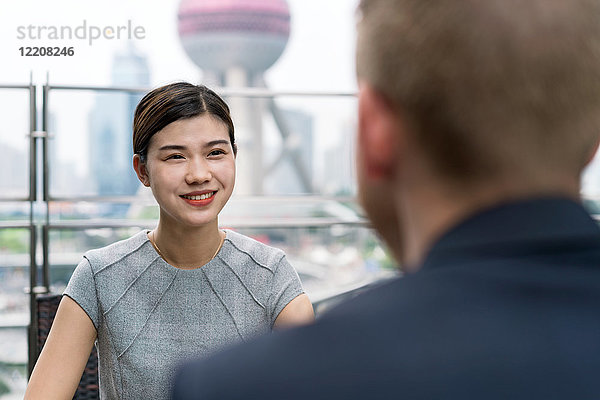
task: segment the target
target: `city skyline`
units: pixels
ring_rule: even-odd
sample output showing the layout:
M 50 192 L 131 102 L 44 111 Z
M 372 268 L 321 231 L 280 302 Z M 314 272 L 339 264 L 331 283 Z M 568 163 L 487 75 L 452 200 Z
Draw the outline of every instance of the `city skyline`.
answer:
M 281 57 L 264 75 L 264 81 L 274 91 L 354 92 L 356 88 L 353 61 L 354 10 L 356 1 L 336 0 L 325 2 L 288 0 L 291 16 L 291 31 L 289 40 Z M 177 36 L 177 14 L 179 1 L 165 2 L 149 7 L 136 0 L 119 1 L 119 9 L 110 9 L 118 3 L 110 0 L 102 7 L 85 8 L 71 0 L 56 0 L 51 7 L 36 0 L 24 0 L 0 18 L 5 18 L 2 28 L 10 40 L 0 43 L 0 47 L 23 45 L 22 41 L 16 40 L 16 29 L 24 24 L 80 26 L 85 19 L 88 25 L 109 26 L 133 20 L 135 25 L 145 27 L 145 39 L 132 41 L 139 51 L 147 55 L 151 78 L 147 87 L 182 79 L 198 83 L 203 73 L 187 56 Z M 0 83 L 27 83 L 29 76 L 28 68 L 32 70 L 34 83 L 45 84 L 47 70 L 50 83 L 58 85 L 115 86 L 109 65 L 116 52 L 123 52 L 128 46 L 127 41 L 97 40 L 91 47 L 74 41 L 76 47 L 88 53 L 76 55 L 72 60 L 57 57 L 53 59 L 10 57 Z M 78 92 L 66 93 L 58 90 L 50 95 L 50 112 L 56 116 L 54 127 L 56 135 L 51 139 L 56 150 L 56 159 L 79 166 L 74 173 L 83 176 L 87 175 L 88 164 L 83 157 L 90 145 L 84 133 L 88 128 L 87 118 L 96 106 L 95 95 Z M 326 163 L 323 159 L 325 150 L 335 146 L 342 140 L 326 132 L 339 132 L 341 123 L 352 117 L 355 106 L 342 101 L 341 105 L 334 99 L 322 107 L 322 100 L 283 98 L 276 101 L 283 107 L 312 115 L 315 135 L 319 138 L 315 157 L 316 170 L 323 169 Z M 3 135 L 0 130 L 0 142 L 8 142 L 26 152 L 27 140 L 19 140 L 13 135 Z M 0 105 L 14 103 L 0 95 Z
M 115 28 L 130 22 L 145 29 L 145 37 L 135 41 L 138 48 L 149 55 L 152 77 L 151 86 L 175 80 L 198 81 L 198 69 L 188 57 L 178 39 L 177 22 L 178 0 L 155 3 L 150 6 L 142 0 L 110 0 L 100 3 L 81 2 L 77 0 L 55 0 L 51 2 L 40 0 L 24 0 L 14 4 L 0 15 L 0 34 L 3 39 L 0 43 L 0 48 L 5 56 L 0 83 L 28 83 L 31 70 L 37 83 L 44 83 L 48 72 L 52 84 L 70 84 L 107 85 L 111 84 L 110 69 L 111 54 L 125 46 L 126 39 L 98 40 L 91 45 L 77 40 L 55 40 L 35 41 L 19 38 L 17 27 L 31 25 L 47 25 L 77 27 L 85 20 L 90 25 Z M 356 90 L 354 67 L 355 8 L 358 0 L 330 0 L 323 2 L 316 0 L 287 0 L 292 17 L 289 41 L 281 57 L 265 75 L 269 86 L 275 90 L 301 90 L 352 91 Z M 18 47 L 35 45 L 42 46 L 75 46 L 74 57 L 23 57 L 19 55 Z

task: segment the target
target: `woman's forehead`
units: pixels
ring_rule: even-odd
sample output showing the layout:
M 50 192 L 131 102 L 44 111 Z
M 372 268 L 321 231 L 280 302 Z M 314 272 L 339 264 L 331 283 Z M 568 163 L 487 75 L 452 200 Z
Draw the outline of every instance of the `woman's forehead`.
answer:
M 229 133 L 226 124 L 217 118 L 210 115 L 202 115 L 196 117 L 174 121 L 158 132 L 152 137 L 151 144 L 155 144 L 176 141 L 201 144 L 226 139 L 229 143 Z

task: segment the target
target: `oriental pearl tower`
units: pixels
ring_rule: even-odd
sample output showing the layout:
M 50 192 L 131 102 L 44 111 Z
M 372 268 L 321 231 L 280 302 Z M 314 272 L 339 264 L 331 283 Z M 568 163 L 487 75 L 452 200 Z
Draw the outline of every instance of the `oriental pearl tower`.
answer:
M 203 81 L 208 85 L 237 88 L 252 87 L 265 87 L 264 72 L 275 63 L 285 49 L 290 34 L 290 12 L 286 0 L 181 0 L 178 13 L 178 27 L 180 39 L 185 50 L 190 59 L 203 70 Z M 268 100 L 238 97 L 228 99 L 236 127 L 236 140 L 240 149 L 238 160 L 238 177 L 235 190 L 242 194 L 261 194 L 265 175 L 268 171 L 263 165 L 262 116 L 267 109 L 271 112 L 284 141 L 289 135 L 284 121 L 273 99 Z M 301 181 L 308 184 L 309 179 L 299 159 L 293 155 L 289 155 Z

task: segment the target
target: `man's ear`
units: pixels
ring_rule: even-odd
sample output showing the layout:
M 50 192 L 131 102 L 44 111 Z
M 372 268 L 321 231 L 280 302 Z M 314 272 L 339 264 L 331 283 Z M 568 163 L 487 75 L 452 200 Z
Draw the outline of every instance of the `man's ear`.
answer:
M 141 159 L 141 157 L 137 154 L 136 153 L 133 157 L 133 167 L 140 181 L 144 186 L 149 187 L 150 185 L 150 181 L 146 165 Z
M 358 124 L 358 143 L 360 147 L 361 161 L 366 177 L 373 180 L 387 180 L 394 175 L 398 159 L 401 155 L 399 146 L 401 139 L 399 129 L 401 128 L 399 117 L 391 102 L 368 83 L 362 81 L 359 85 Z
M 588 157 L 587 161 L 585 165 L 587 166 L 588 165 L 593 161 L 597 154 L 599 150 L 600 144 L 600 135 L 598 135 L 596 142 L 596 143 L 593 149 L 590 153 Z

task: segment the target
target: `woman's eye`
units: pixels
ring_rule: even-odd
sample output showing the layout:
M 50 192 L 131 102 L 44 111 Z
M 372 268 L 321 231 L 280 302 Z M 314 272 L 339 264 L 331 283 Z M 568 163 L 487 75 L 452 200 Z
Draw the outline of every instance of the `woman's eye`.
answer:
M 183 159 L 185 158 L 181 155 L 179 154 L 175 154 L 171 155 L 170 154 L 167 158 L 166 156 L 166 160 L 177 159 Z
M 220 149 L 213 149 L 209 154 L 209 156 L 217 156 L 221 155 L 226 154 L 225 151 L 224 151 Z

